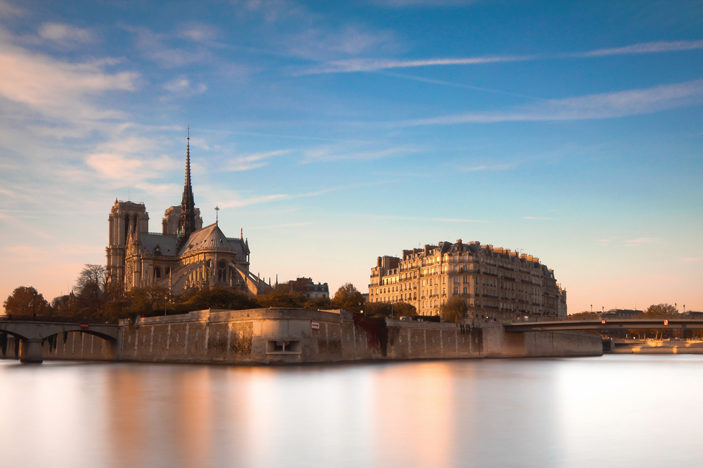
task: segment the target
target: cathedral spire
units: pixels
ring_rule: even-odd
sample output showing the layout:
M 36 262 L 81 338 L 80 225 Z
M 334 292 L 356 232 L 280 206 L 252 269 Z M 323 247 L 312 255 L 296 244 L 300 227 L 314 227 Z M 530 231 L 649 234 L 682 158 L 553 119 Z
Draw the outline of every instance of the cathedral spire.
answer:
M 189 134 L 189 126 L 188 124 L 187 133 L 187 144 L 186 165 L 185 184 L 186 188 L 191 186 L 190 170 L 190 158 L 189 139 L 190 141 Z
M 195 231 L 195 209 L 194 200 L 191 183 L 190 164 L 189 131 L 189 127 L 188 125 L 187 138 L 186 165 L 185 180 L 181 206 L 181 211 L 179 219 L 178 235 L 179 239 L 179 246 L 182 246 L 190 235 Z

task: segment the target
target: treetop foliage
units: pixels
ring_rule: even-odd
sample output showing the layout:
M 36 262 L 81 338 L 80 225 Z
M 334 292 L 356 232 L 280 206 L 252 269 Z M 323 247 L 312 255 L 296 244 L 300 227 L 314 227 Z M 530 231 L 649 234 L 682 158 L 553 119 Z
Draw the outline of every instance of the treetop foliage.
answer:
M 362 293 L 361 293 L 350 283 L 346 283 L 337 290 L 332 301 L 332 305 L 349 310 L 357 312 L 361 311 L 366 301 Z
M 51 307 L 44 297 L 33 287 L 20 286 L 16 288 L 10 296 L 4 302 L 4 306 L 7 314 L 13 318 L 33 319 L 46 317 L 50 315 L 52 310 Z

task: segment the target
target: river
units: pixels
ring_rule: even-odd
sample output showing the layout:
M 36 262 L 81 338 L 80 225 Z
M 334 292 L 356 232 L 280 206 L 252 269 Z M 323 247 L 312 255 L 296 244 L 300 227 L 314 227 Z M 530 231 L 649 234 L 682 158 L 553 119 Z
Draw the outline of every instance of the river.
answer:
M 48 362 L 35 366 L 0 360 L 0 466 L 55 467 L 193 467 L 216 466 L 433 467 L 456 466 L 498 467 L 701 466 L 703 455 L 703 355 L 654 356 L 608 355 L 600 358 L 463 360 L 271 368 L 65 362 Z

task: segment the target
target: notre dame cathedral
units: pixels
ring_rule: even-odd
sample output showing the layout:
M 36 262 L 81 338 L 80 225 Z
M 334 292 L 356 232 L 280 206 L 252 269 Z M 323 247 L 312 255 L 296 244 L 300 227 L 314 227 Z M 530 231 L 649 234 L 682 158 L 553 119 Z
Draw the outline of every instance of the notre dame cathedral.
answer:
M 254 295 L 268 291 L 270 286 L 249 272 L 250 252 L 247 239 L 226 237 L 219 227 L 217 222 L 203 228 L 199 209 L 195 207 L 194 198 L 191 184 L 189 136 L 188 136 L 184 190 L 180 206 L 171 206 L 165 212 L 162 224 L 162 233 L 153 233 L 148 230 L 149 216 L 143 203 L 116 200 L 109 215 L 109 241 L 107 249 L 107 278 L 108 286 L 123 293 L 135 288 L 150 287 L 166 288 L 171 294 L 177 295 L 189 289 L 213 286 L 229 286 Z

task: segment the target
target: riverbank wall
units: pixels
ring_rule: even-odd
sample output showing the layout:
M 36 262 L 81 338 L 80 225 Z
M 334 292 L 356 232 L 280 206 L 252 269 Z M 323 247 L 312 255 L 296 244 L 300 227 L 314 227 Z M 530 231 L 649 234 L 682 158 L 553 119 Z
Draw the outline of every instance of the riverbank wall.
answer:
M 426 321 L 412 321 L 371 318 L 343 310 L 315 310 L 284 308 L 266 308 L 245 310 L 205 310 L 176 315 L 149 317 L 121 321 L 117 343 L 112 343 L 94 336 L 76 332 L 58 335 L 45 341 L 42 346 L 43 359 L 136 361 L 143 362 L 254 364 L 328 363 L 361 361 L 503 357 L 597 356 L 603 354 L 600 336 L 585 333 L 571 332 L 542 332 L 508 333 L 497 323 L 474 326 Z M 9 336 L 4 357 L 13 358 L 16 347 L 13 337 Z
M 603 344 L 600 335 L 582 332 L 565 331 L 551 332 L 528 332 L 516 333 L 506 332 L 501 325 L 491 327 L 487 327 L 482 330 L 483 348 L 482 353 L 483 357 L 564 357 L 599 356 L 603 354 Z

